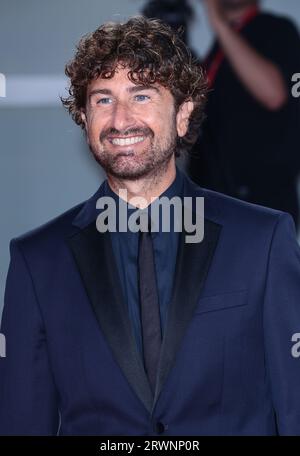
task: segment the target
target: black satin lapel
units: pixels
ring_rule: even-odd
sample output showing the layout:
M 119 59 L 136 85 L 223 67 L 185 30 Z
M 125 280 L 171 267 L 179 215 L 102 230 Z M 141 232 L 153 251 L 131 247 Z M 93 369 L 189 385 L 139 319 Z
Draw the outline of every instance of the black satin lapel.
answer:
M 175 361 L 175 358 L 188 325 L 196 306 L 208 272 L 218 240 L 221 226 L 215 223 L 205 219 L 204 230 L 204 239 L 198 243 L 185 243 L 185 236 L 187 234 L 184 229 L 180 235 L 173 291 L 173 296 L 169 307 L 164 335 L 162 344 L 160 361 L 158 369 L 158 378 L 154 402 L 152 412 L 154 408 L 160 393 L 168 375 Z
M 68 239 L 72 251 L 100 327 L 110 346 L 116 360 L 134 390 L 149 412 L 151 412 L 153 397 L 145 371 L 137 349 L 128 314 L 125 307 L 116 263 L 114 259 L 110 236 L 108 232 L 104 233 L 97 232 L 95 221 Z

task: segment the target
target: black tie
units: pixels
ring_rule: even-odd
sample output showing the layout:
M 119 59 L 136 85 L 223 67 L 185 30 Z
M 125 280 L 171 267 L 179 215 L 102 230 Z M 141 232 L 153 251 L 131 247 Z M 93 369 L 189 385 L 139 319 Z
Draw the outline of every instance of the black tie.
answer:
M 145 369 L 148 376 L 151 388 L 154 395 L 156 381 L 157 369 L 159 360 L 162 336 L 161 335 L 160 315 L 158 294 L 156 280 L 154 258 L 153 248 L 151 234 L 151 224 L 149 219 L 149 226 L 147 232 L 140 232 L 139 239 L 138 267 L 139 277 L 139 285 L 142 331 L 143 349 Z

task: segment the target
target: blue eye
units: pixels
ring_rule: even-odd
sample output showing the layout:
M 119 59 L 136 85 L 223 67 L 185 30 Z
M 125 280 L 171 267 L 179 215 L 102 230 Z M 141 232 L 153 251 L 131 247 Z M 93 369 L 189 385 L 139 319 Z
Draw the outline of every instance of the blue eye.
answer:
M 145 100 L 150 99 L 150 97 L 146 95 L 136 95 L 135 98 L 137 101 L 147 101 Z
M 108 104 L 112 101 L 111 100 L 110 98 L 103 98 L 99 100 L 98 99 L 97 104 Z

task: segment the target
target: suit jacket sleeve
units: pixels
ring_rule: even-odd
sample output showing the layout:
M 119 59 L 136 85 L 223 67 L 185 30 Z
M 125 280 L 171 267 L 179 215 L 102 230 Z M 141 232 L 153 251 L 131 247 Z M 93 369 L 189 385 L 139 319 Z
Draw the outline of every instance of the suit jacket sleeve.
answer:
M 293 347 L 296 343 L 292 341 L 293 335 L 300 333 L 300 249 L 297 242 L 294 223 L 289 214 L 281 214 L 274 232 L 269 257 L 269 262 L 265 293 L 264 312 L 265 359 L 272 395 L 274 408 L 276 416 L 278 432 L 281 435 L 300 435 L 300 358 L 293 356 Z
M 10 246 L 11 260 L 8 273 L 6 285 L 4 306 L 2 318 L 1 333 L 6 337 L 6 357 L 0 359 L 0 435 L 47 435 L 57 434 L 59 419 L 57 403 L 57 397 L 47 351 L 47 340 L 42 317 L 28 266 L 16 240 L 12 240 Z

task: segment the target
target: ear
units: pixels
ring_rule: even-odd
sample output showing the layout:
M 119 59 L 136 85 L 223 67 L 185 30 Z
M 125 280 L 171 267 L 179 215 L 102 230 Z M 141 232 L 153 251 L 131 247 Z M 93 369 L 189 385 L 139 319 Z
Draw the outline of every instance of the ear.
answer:
M 82 107 L 81 112 L 81 119 L 84 124 L 84 128 L 85 130 L 87 143 L 89 144 L 88 129 L 88 124 L 86 114 L 84 109 Z
M 194 108 L 194 104 L 193 101 L 185 101 L 185 102 L 181 104 L 177 113 L 176 118 L 176 125 L 178 136 L 183 137 L 187 132 L 189 124 L 189 119 L 192 112 Z
M 87 120 L 85 111 L 82 107 L 80 111 L 81 113 L 81 119 L 84 124 L 86 131 L 87 129 Z

